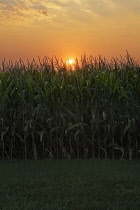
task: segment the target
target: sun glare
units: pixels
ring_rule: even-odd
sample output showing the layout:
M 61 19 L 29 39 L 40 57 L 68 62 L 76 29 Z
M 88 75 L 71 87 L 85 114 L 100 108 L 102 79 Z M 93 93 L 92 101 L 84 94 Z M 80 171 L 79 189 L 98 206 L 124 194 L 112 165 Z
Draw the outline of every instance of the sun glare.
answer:
M 69 59 L 68 62 L 69 64 L 73 64 L 75 62 L 71 59 Z

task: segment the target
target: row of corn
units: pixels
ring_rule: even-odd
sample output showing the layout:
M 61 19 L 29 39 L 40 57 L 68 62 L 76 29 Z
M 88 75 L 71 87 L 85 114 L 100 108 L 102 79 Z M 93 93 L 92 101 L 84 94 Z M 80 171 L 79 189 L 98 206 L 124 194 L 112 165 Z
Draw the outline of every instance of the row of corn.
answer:
M 3 61 L 0 68 L 0 159 L 67 159 L 79 158 L 120 159 L 140 159 L 140 66 L 127 54 L 126 59 L 120 58 L 121 59 L 114 58 L 109 62 L 104 58 L 99 57 L 95 58 L 91 56 L 87 59 L 85 55 L 81 58 L 80 64 L 77 59 L 73 66 L 68 66 L 63 61 L 59 61 L 55 58 L 45 58 L 37 63 L 34 60 L 25 64 L 22 60 L 14 63 L 11 61 Z

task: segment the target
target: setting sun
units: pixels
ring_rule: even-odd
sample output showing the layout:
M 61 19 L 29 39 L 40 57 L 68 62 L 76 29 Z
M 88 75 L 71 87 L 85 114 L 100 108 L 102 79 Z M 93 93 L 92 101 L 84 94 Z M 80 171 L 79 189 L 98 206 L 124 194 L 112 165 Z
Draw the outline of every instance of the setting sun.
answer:
M 69 64 L 73 64 L 75 62 L 71 59 L 69 59 L 68 62 Z

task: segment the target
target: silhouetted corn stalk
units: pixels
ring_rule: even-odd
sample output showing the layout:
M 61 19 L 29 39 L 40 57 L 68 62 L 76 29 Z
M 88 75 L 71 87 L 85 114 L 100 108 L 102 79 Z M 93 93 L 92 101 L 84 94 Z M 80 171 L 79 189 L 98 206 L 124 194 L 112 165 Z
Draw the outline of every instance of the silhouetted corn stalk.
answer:
M 112 58 L 110 62 L 100 56 L 96 57 L 83 55 L 80 63 L 77 58 L 74 65 L 67 68 L 67 62 L 60 60 L 55 57 L 51 58 L 45 57 L 42 61 L 39 57 L 37 62 L 33 59 L 31 62 L 27 59 L 26 65 L 21 58 L 18 63 L 4 60 L 1 64 L 0 69 L 0 158 L 5 159 L 15 158 L 26 159 L 43 159 L 47 158 L 54 159 L 54 158 L 61 159 L 84 158 L 139 159 L 140 155 L 140 65 L 127 53 L 126 57 Z

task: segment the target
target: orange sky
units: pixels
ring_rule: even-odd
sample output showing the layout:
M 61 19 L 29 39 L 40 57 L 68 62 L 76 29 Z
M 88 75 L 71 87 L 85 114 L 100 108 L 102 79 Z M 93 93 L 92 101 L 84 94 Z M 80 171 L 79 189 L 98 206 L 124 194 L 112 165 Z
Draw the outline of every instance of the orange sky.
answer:
M 100 54 L 108 58 L 126 54 L 126 48 L 130 54 L 140 60 L 140 43 L 139 39 L 140 31 L 140 0 L 50 0 L 0 0 L 0 60 L 3 60 L 3 58 L 17 60 L 21 57 L 22 59 L 37 57 L 51 56 L 55 55 L 60 58 L 66 59 L 68 57 L 78 57 L 85 52 L 88 55 L 98 56 Z

